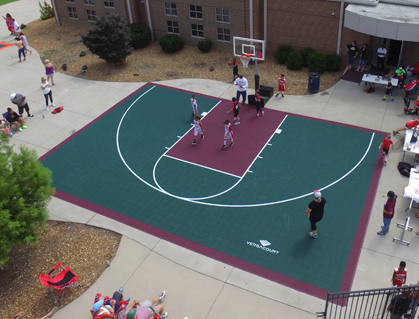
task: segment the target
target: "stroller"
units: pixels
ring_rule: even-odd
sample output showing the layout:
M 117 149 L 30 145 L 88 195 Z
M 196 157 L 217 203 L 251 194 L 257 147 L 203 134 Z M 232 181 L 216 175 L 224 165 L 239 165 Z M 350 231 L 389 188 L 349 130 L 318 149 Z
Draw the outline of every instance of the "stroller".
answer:
M 110 314 L 106 316 L 100 316 L 94 315 L 94 311 L 92 310 L 90 310 L 91 313 L 93 317 L 93 319 L 97 319 L 110 318 L 112 319 L 116 318 L 116 319 L 120 318 L 120 316 L 125 310 L 129 303 L 129 300 L 122 300 L 121 298 L 119 305 L 119 309 L 113 314 L 114 315 Z M 96 294 L 94 301 L 94 304 L 99 301 L 102 296 L 100 293 Z M 106 296 L 103 303 L 104 305 L 112 300 L 110 297 Z

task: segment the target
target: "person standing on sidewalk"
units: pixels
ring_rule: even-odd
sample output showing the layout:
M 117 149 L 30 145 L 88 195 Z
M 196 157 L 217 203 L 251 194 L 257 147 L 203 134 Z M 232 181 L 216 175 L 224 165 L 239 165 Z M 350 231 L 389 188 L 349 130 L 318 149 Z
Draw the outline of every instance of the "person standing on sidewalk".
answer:
M 34 117 L 34 115 L 32 114 L 30 114 L 30 112 L 26 97 L 21 93 L 18 92 L 10 94 L 10 98 L 12 103 L 18 106 L 18 111 L 20 116 L 22 116 L 23 113 L 25 109 L 29 117 Z
M 16 37 L 15 40 L 16 41 L 15 44 L 17 46 L 18 50 L 18 54 L 19 60 L 18 62 L 22 62 L 22 61 L 21 57 L 23 53 L 23 57 L 24 57 L 23 61 L 26 61 L 25 48 L 22 41 L 19 37 Z
M 248 80 L 241 75 L 234 81 L 235 86 L 236 85 L 238 85 L 237 93 L 236 95 L 236 99 L 238 102 L 241 95 L 243 98 L 242 103 L 245 104 L 246 100 L 247 94 L 246 90 L 248 86 Z
M 385 56 L 386 58 L 387 51 L 385 47 L 385 46 L 384 42 L 379 49 L 377 51 L 377 69 L 380 70 L 382 75 L 384 74 L 385 60 Z M 381 65 L 381 69 L 380 67 Z
M 326 199 L 321 196 L 321 192 L 315 189 L 314 194 L 315 198 L 314 200 L 310 202 L 309 207 L 306 211 L 304 216 L 307 217 L 309 214 L 309 218 L 311 225 L 311 230 L 308 234 L 309 236 L 313 238 L 317 238 L 318 237 L 316 223 L 322 220 L 324 213 L 324 209 L 326 205 L 327 204 Z
M 386 88 L 385 94 L 382 100 L 385 101 L 386 101 L 387 95 L 391 96 L 391 97 L 390 101 L 393 102 L 394 100 L 393 92 L 392 91 L 392 87 L 391 78 L 389 78 L 388 81 L 388 83 L 385 88 Z
M 356 56 L 357 57 L 359 50 L 357 44 L 356 46 L 356 41 L 352 41 L 350 45 L 349 43 L 346 47 L 347 53 L 348 51 L 349 69 L 353 68 L 352 67 L 352 65 L 355 60 Z
M 398 197 L 393 191 L 389 191 L 387 194 L 387 200 L 384 206 L 383 211 L 383 221 L 384 225 L 381 227 L 381 231 L 377 232 L 378 235 L 385 235 L 389 230 L 390 225 L 391 221 L 394 216 L 396 201 Z
M 393 286 L 397 287 L 401 287 L 402 285 L 406 283 L 407 277 L 407 273 L 406 262 L 404 261 L 400 261 L 399 267 L 394 270 L 391 282 Z
M 55 107 L 55 105 L 53 102 L 52 95 L 52 91 L 49 86 L 49 84 L 45 77 L 42 77 L 41 80 L 41 84 L 40 86 L 43 92 L 45 98 L 46 104 L 46 110 L 49 110 L 48 99 L 50 100 L 52 108 L 53 107 Z

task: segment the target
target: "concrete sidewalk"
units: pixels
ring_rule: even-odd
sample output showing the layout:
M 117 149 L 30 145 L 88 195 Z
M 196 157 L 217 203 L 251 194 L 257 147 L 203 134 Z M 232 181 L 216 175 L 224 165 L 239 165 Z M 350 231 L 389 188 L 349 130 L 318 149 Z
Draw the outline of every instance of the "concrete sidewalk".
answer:
M 51 219 L 76 222 L 110 229 L 124 235 L 116 257 L 100 278 L 86 293 L 59 311 L 53 318 L 88 318 L 94 296 L 97 292 L 110 294 L 120 286 L 124 286 L 124 295 L 135 299 L 142 300 L 159 295 L 163 289 L 168 292 L 165 304 L 171 318 L 195 317 L 213 319 L 222 317 L 248 319 L 257 317 L 272 318 L 313 318 L 316 311 L 324 311 L 324 301 L 264 279 L 195 253 L 82 208 L 54 198 L 49 205 Z M 64 106 L 65 112 L 55 115 L 45 111 L 44 98 L 39 86 L 41 77 L 45 74 L 43 65 L 36 51 L 27 57 L 27 61 L 18 63 L 16 47 L 0 50 L 0 67 L 2 76 L 0 80 L 0 100 L 4 108 L 10 104 L 9 94 L 20 91 L 28 97 L 31 110 L 35 117 L 27 120 L 28 129 L 13 136 L 12 141 L 15 145 L 25 145 L 42 155 L 144 84 L 140 83 L 117 83 L 89 81 L 57 73 L 54 79 L 57 84 L 52 89 L 55 104 Z M 403 259 L 407 261 L 410 282 L 415 282 L 419 275 L 419 256 L 414 252 L 419 239 L 413 232 L 407 232 L 405 238 L 411 242 L 410 247 L 392 242 L 392 236 L 401 236 L 401 229 L 394 226 L 396 222 L 404 222 L 406 214 L 403 209 L 408 206 L 409 200 L 401 197 L 408 180 L 399 174 L 396 167 L 403 154 L 400 141 L 395 151 L 390 153 L 388 164 L 383 171 L 353 285 L 353 290 L 389 287 L 393 268 Z M 383 91 L 365 95 L 360 85 L 340 80 L 335 86 L 318 94 L 271 99 L 266 107 L 280 110 L 389 132 L 405 124 L 411 118 L 403 113 L 402 90 L 395 89 L 395 102 L 381 101 Z M 235 95 L 236 88 L 230 84 L 207 80 L 191 79 L 158 82 L 165 85 L 227 99 Z M 2 11 L 11 13 L 19 23 L 27 23 L 39 18 L 39 3 L 34 0 L 22 0 L 2 6 Z M 387 192 L 391 189 L 399 195 L 397 210 L 390 233 L 384 237 L 376 235 L 382 222 L 382 208 Z M 5 26 L 0 31 L 0 41 L 14 43 Z M 419 221 L 413 217 L 411 227 L 418 228 Z M 325 267 L 333 267 L 333 260 L 325 261 Z M 398 136 L 392 139 L 396 142 L 403 137 Z

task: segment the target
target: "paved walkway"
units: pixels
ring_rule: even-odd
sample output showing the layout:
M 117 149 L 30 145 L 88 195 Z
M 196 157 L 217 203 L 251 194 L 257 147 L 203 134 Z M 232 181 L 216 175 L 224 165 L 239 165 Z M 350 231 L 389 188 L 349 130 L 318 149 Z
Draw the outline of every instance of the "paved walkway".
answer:
M 126 296 L 142 300 L 158 295 L 163 289 L 169 291 L 165 303 L 170 318 L 196 317 L 209 319 L 230 318 L 252 319 L 256 318 L 313 318 L 315 312 L 324 310 L 324 301 L 285 287 L 195 253 L 61 200 L 54 198 L 49 205 L 51 219 L 77 222 L 110 229 L 124 235 L 116 257 L 101 277 L 85 294 L 59 311 L 53 318 L 88 318 L 93 298 L 97 292 L 111 294 L 114 289 L 124 286 Z M 52 87 L 54 99 L 57 105 L 64 105 L 65 111 L 55 116 L 44 110 L 44 99 L 39 84 L 45 70 L 36 50 L 25 62 L 17 63 L 17 48 L 0 49 L 0 100 L 4 109 L 10 104 L 9 95 L 17 91 L 23 92 L 28 98 L 32 113 L 36 116 L 27 120 L 28 129 L 14 135 L 12 142 L 17 145 L 25 145 L 42 155 L 129 94 L 145 83 L 118 83 L 89 81 L 71 77 L 59 72 L 55 77 L 56 86 Z M 408 282 L 416 282 L 419 277 L 419 257 L 416 251 L 419 238 L 412 232 L 407 233 L 405 237 L 412 245 L 406 246 L 392 242 L 392 236 L 401 236 L 401 229 L 395 227 L 395 222 L 403 222 L 405 218 L 404 208 L 408 206 L 409 200 L 401 197 L 408 180 L 399 174 L 396 167 L 402 156 L 400 137 L 395 137 L 396 150 L 392 152 L 382 175 L 353 285 L 353 290 L 389 287 L 393 268 L 397 266 L 401 259 L 406 260 L 409 271 Z M 271 99 L 266 107 L 389 132 L 405 124 L 410 117 L 403 114 L 402 90 L 396 90 L 396 102 L 381 102 L 383 90 L 372 94 L 364 94 L 361 86 L 345 81 L 339 81 L 334 87 L 318 94 Z M 184 79 L 159 82 L 165 85 L 223 98 L 230 98 L 235 95 L 236 88 L 229 84 L 209 80 Z M 27 23 L 39 17 L 38 1 L 33 0 L 20 0 L 1 7 L 3 16 L 8 11 L 21 23 Z M 396 216 L 389 234 L 385 236 L 376 235 L 382 222 L 382 207 L 389 189 L 399 194 Z M 4 25 L 0 30 L 0 41 L 9 43 L 12 39 Z M 411 224 L 417 232 L 419 221 L 413 217 Z M 333 260 L 327 260 L 324 267 L 333 267 Z

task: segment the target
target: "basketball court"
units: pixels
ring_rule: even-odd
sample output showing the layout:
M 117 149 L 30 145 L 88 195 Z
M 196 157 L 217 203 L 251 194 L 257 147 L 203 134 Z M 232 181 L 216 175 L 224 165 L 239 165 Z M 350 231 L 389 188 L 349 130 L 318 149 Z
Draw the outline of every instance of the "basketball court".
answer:
M 222 151 L 225 119 L 233 120 L 230 101 L 197 94 L 198 110 L 203 116 L 205 139 L 192 146 L 193 136 L 191 110 L 189 99 L 193 93 L 153 84 L 146 84 L 42 157 L 41 162 L 51 170 L 57 197 L 91 210 L 191 250 L 322 299 L 327 291 L 346 291 L 350 290 L 382 168 L 382 160 L 377 149 L 384 133 L 265 109 L 265 117 L 254 117 L 254 106 L 245 105 L 240 109 L 241 125 L 233 126 L 234 145 Z M 313 197 L 312 191 L 320 189 L 328 202 L 324 218 L 318 225 L 319 238 L 315 239 L 309 237 L 310 224 L 304 213 Z

